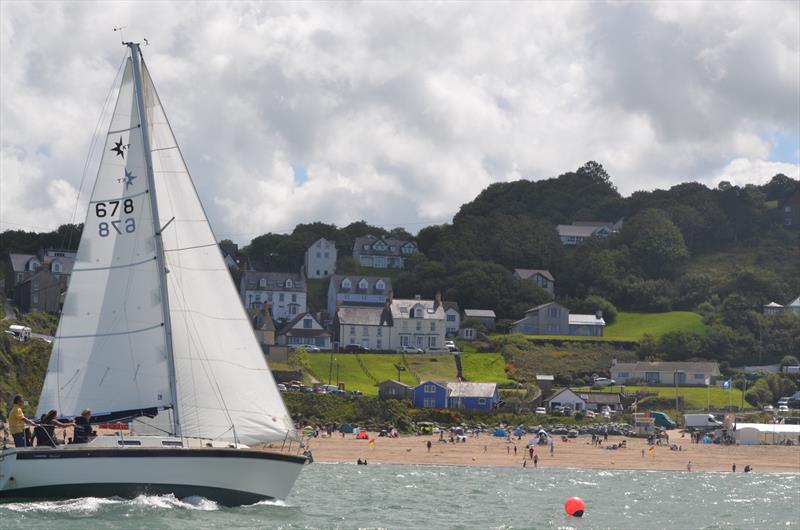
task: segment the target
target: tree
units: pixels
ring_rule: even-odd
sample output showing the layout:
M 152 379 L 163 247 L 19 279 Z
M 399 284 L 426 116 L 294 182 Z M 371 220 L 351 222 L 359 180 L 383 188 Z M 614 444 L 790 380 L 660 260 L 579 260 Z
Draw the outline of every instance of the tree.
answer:
M 798 358 L 792 355 L 785 355 L 781 360 L 780 364 L 781 368 L 788 366 L 796 366 L 800 365 L 800 361 L 798 361 Z
M 766 384 L 763 379 L 756 382 L 745 394 L 744 399 L 750 404 L 755 407 L 760 408 L 773 402 L 773 395 Z
M 293 369 L 298 370 L 307 371 L 310 367 L 309 351 L 303 346 L 299 346 L 289 353 L 288 363 Z
M 636 215 L 623 229 L 622 234 L 623 241 L 629 242 L 632 258 L 642 270 L 644 274 L 652 278 L 668 278 L 673 276 L 681 270 L 689 255 L 681 232 L 663 211 L 656 209 L 648 209 Z
M 615 320 L 618 312 L 616 307 L 610 302 L 604 298 L 598 295 L 589 295 L 583 300 L 578 300 L 573 302 L 570 308 L 571 312 L 576 313 L 595 313 L 599 310 L 603 312 L 603 318 L 608 325 L 612 324 Z

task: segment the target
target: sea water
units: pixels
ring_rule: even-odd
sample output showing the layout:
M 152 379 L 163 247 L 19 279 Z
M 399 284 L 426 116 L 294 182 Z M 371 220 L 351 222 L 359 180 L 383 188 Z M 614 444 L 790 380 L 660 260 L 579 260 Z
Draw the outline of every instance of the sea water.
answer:
M 0 505 L 0 528 L 86 529 L 91 528 L 159 528 L 182 529 L 274 528 L 297 529 L 336 528 L 433 528 L 632 529 L 800 529 L 800 475 L 792 474 L 609 471 L 532 468 L 482 468 L 394 465 L 312 464 L 303 471 L 290 497 L 284 502 L 269 502 L 229 509 L 202 498 L 175 499 L 171 496 L 142 496 L 133 500 L 86 498 L 62 501 L 32 502 L 7 502 Z M 579 495 L 586 502 L 586 513 L 582 519 L 566 516 L 563 506 L 566 498 Z

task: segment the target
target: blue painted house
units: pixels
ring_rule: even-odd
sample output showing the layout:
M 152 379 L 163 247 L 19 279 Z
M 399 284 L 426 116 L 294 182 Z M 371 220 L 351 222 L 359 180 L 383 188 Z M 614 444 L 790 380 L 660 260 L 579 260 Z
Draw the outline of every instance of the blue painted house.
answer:
M 447 408 L 448 404 L 448 384 L 443 382 L 429 381 L 424 381 L 413 388 L 413 397 L 412 402 L 414 408 Z
M 432 381 L 425 381 L 413 388 L 413 408 L 445 408 L 479 410 L 493 410 L 499 402 L 499 395 L 496 383 L 452 382 L 448 383 Z
M 499 395 L 496 383 L 462 382 L 447 383 L 449 398 L 449 408 L 459 409 L 482 410 L 490 410 L 494 409 L 499 401 Z

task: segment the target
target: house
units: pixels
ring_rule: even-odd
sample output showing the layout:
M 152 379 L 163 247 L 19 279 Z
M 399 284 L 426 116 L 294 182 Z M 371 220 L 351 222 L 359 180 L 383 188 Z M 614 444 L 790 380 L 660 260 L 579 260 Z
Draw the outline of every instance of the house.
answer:
M 522 280 L 528 280 L 533 282 L 542 289 L 553 295 L 555 291 L 555 280 L 551 273 L 547 270 L 535 269 L 515 269 L 513 275 L 516 278 Z
M 621 229 L 623 225 L 623 219 L 619 219 L 616 223 L 603 221 L 578 221 L 574 222 L 570 225 L 557 225 L 556 229 L 559 235 L 562 244 L 570 246 L 575 245 L 591 237 L 607 237 L 617 234 Z
M 793 229 L 800 229 L 800 189 L 779 201 L 778 206 L 779 212 L 780 212 L 782 225 L 786 228 Z
M 311 245 L 305 252 L 304 263 L 306 273 L 308 278 L 316 279 L 329 277 L 335 273 L 335 269 L 337 257 L 337 250 L 334 242 L 321 237 Z
M 302 272 L 298 274 L 291 273 L 245 271 L 241 278 L 240 293 L 246 308 L 261 308 L 264 304 L 268 304 L 273 320 L 278 321 L 288 321 L 307 311 L 307 291 L 306 282 Z
M 715 362 L 651 362 L 619 363 L 614 360 L 610 369 L 612 379 L 619 384 L 632 384 L 636 382 L 644 382 L 651 385 L 704 386 L 708 384 L 713 385 L 720 376 L 719 365 Z
M 341 348 L 347 345 L 356 344 L 371 350 L 391 350 L 397 348 L 399 344 L 392 342 L 392 331 L 386 314 L 389 310 L 382 307 L 341 306 L 337 310 L 334 325 L 336 332 L 336 338 Z
M 413 388 L 405 384 L 395 380 L 386 380 L 378 384 L 378 394 L 380 399 L 413 399 Z
M 76 256 L 76 252 L 52 249 L 46 249 L 35 255 L 10 253 L 6 259 L 5 282 L 5 290 L 8 297 L 14 299 L 18 308 L 23 312 L 36 311 L 55 313 L 60 312 Z
M 299 346 L 305 345 L 316 346 L 324 350 L 331 350 L 331 334 L 322 326 L 317 318 L 310 312 L 299 314 L 286 325 L 278 337 L 278 345 Z
M 448 407 L 448 390 L 447 383 L 427 380 L 412 388 L 412 406 L 415 408 L 432 408 L 443 409 Z
M 235 271 L 247 270 L 247 261 L 245 257 L 239 254 L 238 244 L 228 241 L 218 243 L 222 254 L 224 262 L 229 269 Z
M 580 314 L 571 314 L 568 308 L 556 302 L 550 302 L 527 310 L 524 318 L 514 323 L 511 328 L 511 333 L 521 333 L 529 335 L 593 336 L 603 336 L 605 322 L 602 316 L 602 311 L 592 315 Z
M 329 282 L 327 298 L 327 306 L 328 318 L 332 318 L 336 315 L 337 307 L 346 306 L 383 307 L 391 295 L 392 287 L 391 281 L 388 277 L 374 276 L 340 275 L 333 275 Z
M 400 269 L 404 268 L 405 259 L 414 254 L 417 250 L 417 246 L 414 242 L 395 239 L 378 237 L 371 235 L 355 238 L 353 249 L 353 257 L 357 263 L 364 267 L 379 268 L 391 268 Z
M 477 321 L 488 331 L 495 331 L 495 322 L 496 316 L 494 310 L 468 309 L 464 309 L 464 321 L 471 320 Z
M 445 333 L 447 337 L 453 337 L 457 335 L 460 329 L 461 317 L 459 307 L 457 302 L 448 301 L 444 301 L 443 306 L 445 310 L 446 320 L 446 328 Z
M 798 297 L 785 305 L 785 306 L 772 302 L 763 306 L 763 311 L 765 315 L 774 316 L 778 316 L 788 312 L 796 315 L 800 315 L 800 295 Z
M 446 316 L 439 294 L 435 300 L 424 300 L 418 295 L 413 299 L 392 299 L 389 306 L 391 313 L 391 344 L 395 347 L 409 346 L 429 350 L 440 350 L 444 348 L 446 324 Z
M 480 382 L 447 382 L 448 396 L 448 408 L 458 409 L 481 410 L 493 410 L 497 405 L 499 401 L 499 395 L 496 383 Z
M 564 388 L 557 391 L 544 401 L 551 412 L 558 407 L 568 406 L 576 411 L 598 411 L 607 406 L 611 411 L 621 411 L 625 408 L 622 403 L 622 398 L 620 393 L 603 392 L 576 392 L 568 388 Z
M 261 308 L 250 308 L 246 310 L 250 319 L 256 336 L 263 350 L 276 344 L 275 337 L 275 326 L 269 311 L 268 305 L 264 304 Z

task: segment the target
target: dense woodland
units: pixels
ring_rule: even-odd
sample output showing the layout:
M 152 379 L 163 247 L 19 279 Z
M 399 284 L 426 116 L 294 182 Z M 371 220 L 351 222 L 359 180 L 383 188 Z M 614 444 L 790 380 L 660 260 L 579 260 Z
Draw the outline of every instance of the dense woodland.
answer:
M 765 317 L 760 306 L 772 300 L 783 304 L 800 294 L 800 231 L 783 229 L 777 202 L 800 189 L 800 181 L 778 174 L 766 185 L 738 187 L 723 181 L 716 189 L 697 183 L 683 183 L 666 190 L 642 191 L 622 197 L 601 165 L 590 161 L 579 169 L 551 179 L 492 184 L 459 210 L 451 224 L 428 226 L 414 237 L 403 228 L 387 230 L 359 221 L 342 228 L 322 223 L 299 224 L 291 234 L 263 234 L 241 250 L 258 270 L 298 271 L 306 248 L 321 236 L 336 242 L 339 254 L 338 272 L 386 274 L 385 270 L 362 270 L 352 258 L 353 238 L 367 234 L 416 240 L 421 252 L 411 258 L 405 271 L 391 271 L 396 297 L 434 296 L 437 292 L 467 308 L 494 308 L 503 329 L 529 308 L 549 300 L 549 295 L 530 282 L 515 280 L 510 273 L 515 268 L 545 268 L 556 277 L 556 298 L 576 313 L 603 309 L 607 320 L 612 322 L 617 310 L 647 312 L 690 310 L 701 313 L 708 327 L 707 333 L 671 332 L 657 340 L 646 337 L 639 344 L 639 356 L 672 359 L 709 358 L 735 365 L 777 362 L 786 354 L 800 355 L 800 317 Z M 55 232 L 43 234 L 9 231 L 0 234 L 0 252 L 34 252 L 41 247 L 75 247 L 81 227 L 63 226 Z M 567 247 L 561 245 L 554 225 L 581 221 L 615 221 L 624 217 L 625 223 L 619 235 Z

